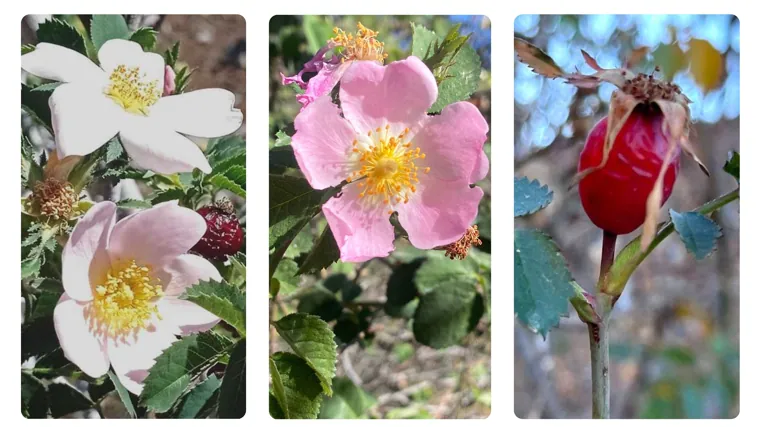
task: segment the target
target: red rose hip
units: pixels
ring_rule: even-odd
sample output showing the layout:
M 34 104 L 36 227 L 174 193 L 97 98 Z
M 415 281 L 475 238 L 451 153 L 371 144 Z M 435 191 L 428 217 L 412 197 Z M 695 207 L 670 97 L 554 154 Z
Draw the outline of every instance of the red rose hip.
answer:
M 600 169 L 592 172 L 581 179 L 579 185 L 579 193 L 584 210 L 593 223 L 598 227 L 608 232 L 620 235 L 630 233 L 643 224 L 646 216 L 646 205 L 647 199 L 653 188 L 668 151 L 669 143 L 662 129 L 664 115 L 655 104 L 641 104 L 636 106 L 618 134 L 609 154 L 607 163 Z M 605 117 L 594 126 L 581 153 L 578 172 L 597 166 L 602 162 L 604 142 L 609 118 Z M 665 203 L 671 194 L 680 166 L 680 149 L 676 148 L 664 176 L 661 206 Z
M 207 231 L 191 250 L 196 252 L 208 259 L 213 260 L 221 261 L 225 260 L 227 256 L 233 255 L 239 251 L 242 245 L 243 239 L 243 232 L 239 222 L 234 212 L 234 208 L 231 202 L 225 200 L 212 205 L 202 207 L 196 211 L 205 219 L 207 226 Z

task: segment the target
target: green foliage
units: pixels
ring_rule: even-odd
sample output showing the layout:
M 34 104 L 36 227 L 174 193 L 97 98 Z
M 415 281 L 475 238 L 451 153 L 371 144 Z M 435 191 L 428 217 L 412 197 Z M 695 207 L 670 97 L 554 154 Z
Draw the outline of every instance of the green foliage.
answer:
M 342 311 L 342 305 L 334 293 L 320 284 L 312 287 L 307 291 L 298 295 L 298 303 L 297 310 L 302 313 L 308 313 L 320 317 L 323 321 L 328 322 L 338 319 Z
M 130 40 L 130 32 L 124 17 L 120 15 L 94 15 L 92 16 L 90 33 L 95 49 L 99 50 L 106 41 L 113 39 L 117 39 Z
M 340 255 L 340 251 L 331 229 L 328 224 L 325 228 L 314 246 L 298 269 L 297 274 L 314 274 L 328 267 L 339 259 Z
M 337 358 L 336 347 L 334 340 L 334 334 L 327 323 L 316 316 L 302 313 L 294 313 L 280 319 L 273 324 L 280 336 L 290 345 L 291 349 L 311 367 L 319 379 L 324 393 L 328 396 L 332 396 L 332 380 L 335 374 Z
M 38 123 L 42 125 L 52 134 L 51 116 L 48 101 L 52 92 L 44 91 L 34 91 L 29 87 L 21 83 L 21 103 L 22 109 L 34 119 Z
M 269 150 L 269 167 L 270 173 L 277 174 L 282 174 L 290 168 L 297 168 L 298 166 L 292 147 L 289 145 L 285 145 L 281 146 L 276 146 Z
M 126 153 L 118 137 L 113 137 L 106 145 L 106 151 L 104 159 L 105 163 L 111 163 L 121 158 L 126 157 Z
M 246 315 L 245 294 L 237 287 L 229 284 L 223 281 L 221 282 L 212 281 L 201 281 L 200 283 L 186 289 L 185 293 L 180 297 L 196 304 L 217 316 L 234 328 L 243 336 L 245 336 L 245 325 Z
M 717 248 L 717 239 L 722 236 L 721 228 L 713 221 L 704 215 L 697 212 L 689 212 L 679 213 L 671 209 L 670 213 L 675 229 L 689 252 L 690 252 L 699 260 L 706 258 L 709 255 Z
M 285 352 L 277 352 L 270 357 L 270 373 L 272 381 L 272 394 L 275 398 L 270 400 L 270 414 L 275 418 L 300 419 L 313 419 L 318 416 L 323 395 L 321 383 L 315 371 L 302 359 L 294 354 Z
M 573 294 L 572 279 L 564 258 L 550 238 L 538 230 L 526 230 L 516 229 L 515 234 L 514 266 L 515 308 L 517 316 L 529 329 L 540 334 L 545 338 L 550 328 L 558 325 L 560 317 L 568 317 L 568 300 Z
M 179 411 L 177 417 L 183 419 L 195 418 L 209 402 L 223 383 L 216 375 L 213 374 L 198 384 L 187 394 Z
M 395 317 L 403 317 L 407 318 L 412 317 L 416 307 L 417 289 L 414 284 L 414 279 L 417 272 L 425 260 L 424 258 L 419 258 L 407 263 L 401 264 L 394 269 L 388 281 L 386 291 L 386 301 L 384 308 L 385 312 L 390 316 Z
M 152 205 L 150 201 L 143 200 L 129 199 L 124 199 L 116 202 L 117 206 L 121 208 L 134 209 L 146 209 L 151 207 Z
M 740 174 L 740 157 L 739 153 L 734 151 L 729 151 L 728 158 L 724 165 L 723 170 L 728 173 L 732 175 L 737 181 L 739 184 Z
M 332 188 L 325 190 L 316 190 L 312 188 L 306 179 L 282 175 L 269 174 L 269 247 L 277 247 L 294 238 L 311 218 L 318 213 L 322 204 L 338 193 L 338 189 Z
M 530 180 L 526 177 L 514 178 L 514 216 L 518 217 L 532 214 L 548 206 L 551 202 L 553 198 L 553 192 L 545 185 L 542 186 L 538 180 Z
M 189 84 L 191 75 L 193 74 L 194 70 L 190 70 L 188 66 L 186 66 L 177 71 L 176 70 L 175 78 L 175 93 L 180 94 L 185 92 Z
M 279 294 L 285 296 L 289 295 L 297 289 L 299 279 L 297 275 L 298 266 L 296 262 L 290 259 L 283 259 L 278 265 L 273 277 L 275 279 L 279 281 Z
M 238 419 L 243 417 L 246 412 L 246 379 L 245 375 L 246 367 L 246 341 L 243 339 L 238 342 L 230 355 L 230 357 L 221 386 L 219 395 L 218 412 L 219 418 L 229 418 Z
M 280 130 L 278 130 L 276 134 L 276 136 L 275 147 L 288 146 L 290 145 L 292 141 L 290 136 L 287 135 L 284 131 Z
M 332 397 L 324 399 L 321 408 L 319 415 L 319 419 L 366 419 L 368 410 L 378 403 L 375 398 L 360 387 L 355 385 L 351 380 L 345 377 L 336 377 L 333 388 L 334 392 Z
M 174 68 L 179 55 L 180 42 L 178 41 L 173 44 L 171 48 L 167 49 L 164 55 L 166 65 L 170 66 L 170 67 Z
M 153 51 L 156 45 L 158 32 L 150 28 L 146 27 L 142 27 L 133 32 L 130 36 L 129 40 L 139 43 L 142 47 L 144 51 Z
M 136 418 L 137 416 L 131 397 L 128 391 L 122 384 L 117 375 L 110 369 L 108 372 L 108 377 L 111 381 L 121 401 L 124 405 L 128 413 L 132 418 Z
M 312 15 L 305 15 L 303 18 L 303 32 L 307 40 L 309 53 L 314 54 L 321 48 L 326 45 L 328 40 L 333 37 L 333 25 L 321 17 Z
M 86 56 L 87 54 L 84 40 L 81 34 L 71 25 L 57 18 L 52 18 L 40 24 L 36 34 L 39 42 L 44 42 L 59 45 L 76 51 Z

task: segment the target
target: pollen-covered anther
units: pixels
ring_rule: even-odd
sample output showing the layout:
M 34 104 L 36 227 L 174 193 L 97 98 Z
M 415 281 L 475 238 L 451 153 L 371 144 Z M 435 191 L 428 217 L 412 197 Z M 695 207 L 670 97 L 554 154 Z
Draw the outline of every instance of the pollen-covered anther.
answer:
M 387 58 L 388 54 L 384 52 L 384 44 L 376 39 L 378 32 L 372 30 L 367 28 L 358 22 L 356 35 L 348 34 L 343 30 L 337 27 L 333 28 L 333 32 L 335 35 L 331 40 L 336 46 L 342 48 L 340 53 L 342 62 L 353 60 L 373 60 L 381 63 Z
M 140 74 L 140 67 L 134 67 L 128 68 L 123 65 L 119 65 L 114 70 L 109 77 L 110 83 L 105 92 L 114 102 L 125 110 L 132 113 L 146 115 L 148 114 L 148 108 L 157 102 L 162 93 L 162 89 L 159 85 L 157 80 L 147 80 L 145 74 Z
M 466 258 L 468 252 L 472 246 L 479 246 L 483 243 L 479 238 L 479 233 L 477 225 L 474 225 L 469 227 L 463 236 L 457 241 L 443 247 L 446 256 L 453 260 L 456 259 L 462 260 Z
M 39 206 L 39 211 L 42 216 L 55 221 L 68 220 L 71 216 L 78 201 L 78 197 L 71 184 L 66 181 L 59 180 L 53 177 L 49 177 L 36 183 L 31 197 L 31 201 Z
M 163 295 L 160 278 L 153 277 L 151 268 L 139 264 L 134 260 L 130 260 L 118 268 L 113 268 L 109 271 L 101 284 L 95 286 L 93 294 L 94 298 L 90 315 L 91 326 L 97 333 L 113 337 L 123 336 L 145 326 L 154 315 L 161 319 L 154 301 Z

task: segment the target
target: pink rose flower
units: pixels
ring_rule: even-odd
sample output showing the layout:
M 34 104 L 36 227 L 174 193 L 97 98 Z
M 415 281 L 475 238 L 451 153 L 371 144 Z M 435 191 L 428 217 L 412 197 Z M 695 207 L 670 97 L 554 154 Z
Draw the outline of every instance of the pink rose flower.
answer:
M 378 33 L 365 27 L 359 22 L 356 36 L 347 34 L 337 27 L 333 29 L 335 37 L 329 40 L 325 46 L 319 50 L 311 60 L 306 63 L 301 71 L 294 76 L 286 77 L 281 73 L 282 85 L 297 84 L 305 93 L 296 95 L 297 101 L 302 104 L 302 110 L 320 96 L 330 93 L 340 80 L 347 69 L 356 61 L 373 61 L 382 64 L 387 55 L 383 52 L 384 44 L 376 39 Z M 318 73 L 307 82 L 303 80 L 303 73 Z
M 165 65 L 164 79 L 163 90 L 162 96 L 169 96 L 174 94 L 176 87 L 175 80 L 176 74 L 171 66 Z
M 395 211 L 412 244 L 419 249 L 429 249 L 448 244 L 463 236 L 476 217 L 483 190 L 469 185 L 484 178 L 488 171 L 488 160 L 483 150 L 489 125 L 476 107 L 468 102 L 457 102 L 445 107 L 440 115 L 428 116 L 427 111 L 437 98 L 438 92 L 434 76 L 419 58 L 413 57 L 384 66 L 372 61 L 355 62 L 344 74 L 340 86 L 340 108 L 327 96 L 322 96 L 307 106 L 296 118 L 292 144 L 299 167 L 313 188 L 324 189 L 348 180 L 340 196 L 330 199 L 322 208 L 340 249 L 342 261 L 359 262 L 388 255 L 393 249 L 394 229 L 388 218 Z
M 136 213 L 116 222 L 116 205 L 110 201 L 95 204 L 76 225 L 62 252 L 62 282 L 65 290 L 54 311 L 55 329 L 65 356 L 90 377 L 105 375 L 111 365 L 125 387 L 134 394 L 141 394 L 143 382 L 158 356 L 176 340 L 175 336 L 208 330 L 220 319 L 194 303 L 178 298 L 185 289 L 203 280 L 221 280 L 220 274 L 210 262 L 198 256 L 185 253 L 206 233 L 206 223 L 200 215 L 171 201 Z

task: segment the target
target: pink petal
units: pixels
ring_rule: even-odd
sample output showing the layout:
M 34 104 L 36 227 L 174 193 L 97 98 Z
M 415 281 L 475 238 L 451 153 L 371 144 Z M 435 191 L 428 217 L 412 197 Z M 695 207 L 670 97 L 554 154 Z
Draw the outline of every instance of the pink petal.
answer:
M 92 334 L 85 314 L 90 304 L 77 302 L 64 293 L 59 300 L 54 310 L 54 324 L 57 337 L 66 358 L 76 365 L 86 374 L 94 378 L 104 375 L 109 369 L 109 360 L 104 343 Z
M 478 205 L 483 195 L 483 191 L 478 187 L 470 188 L 467 180 L 452 182 L 439 180 L 432 176 L 427 176 L 420 179 L 415 197 L 410 198 L 409 203 L 398 205 L 399 221 L 406 231 L 413 246 L 422 249 L 430 249 L 451 243 L 462 237 L 467 229 L 475 219 L 478 213 Z
M 469 182 L 473 184 L 484 179 L 487 175 L 489 170 L 489 161 L 488 157 L 484 151 L 481 151 L 478 160 L 472 173 Z
M 221 276 L 215 266 L 207 260 L 199 256 L 191 254 L 182 254 L 167 264 L 163 270 L 166 276 L 164 290 L 165 296 L 178 296 L 182 294 L 186 288 L 198 284 L 201 280 L 206 281 L 210 280 L 221 281 Z
M 305 93 L 297 95 L 296 98 L 302 105 L 302 110 L 323 95 L 329 95 L 353 61 L 348 62 L 335 65 L 327 64 L 313 77 L 306 83 Z
M 148 328 L 139 330 L 134 336 L 130 335 L 125 338 L 109 339 L 107 343 L 108 355 L 114 370 L 124 386 L 132 393 L 139 395 L 143 387 L 142 383 L 147 376 L 149 370 L 155 363 L 155 359 L 177 339 L 171 331 L 171 325 L 161 321 Z
M 328 42 L 325 46 L 320 49 L 304 66 L 298 73 L 298 75 L 287 77 L 280 73 L 283 85 L 287 85 L 295 83 L 304 90 L 307 86 L 307 84 L 303 79 L 303 73 L 312 73 L 321 71 L 326 64 L 336 63 L 339 59 L 335 54 L 330 60 L 326 61 L 325 62 L 324 57 L 328 51 L 332 50 L 335 46 L 334 42 Z
M 71 299 L 82 301 L 89 301 L 93 299 L 91 285 L 101 282 L 110 267 L 110 261 L 106 250 L 110 235 L 116 219 L 116 205 L 109 201 L 94 204 L 82 218 L 78 221 L 62 251 L 62 278 L 64 289 Z
M 172 67 L 168 65 L 165 66 L 164 78 L 163 91 L 162 96 L 169 96 L 175 93 L 176 86 L 175 81 L 176 75 Z
M 348 158 L 351 153 L 352 143 L 356 137 L 356 133 L 347 121 L 341 117 L 337 105 L 333 104 L 329 96 L 323 96 L 303 110 L 295 119 L 295 126 L 296 132 L 292 138 L 292 145 L 298 165 L 313 188 L 322 189 L 339 184 L 350 175 Z
M 465 180 L 469 182 L 472 176 L 476 177 L 481 173 L 480 168 L 474 173 L 483 153 L 483 145 L 487 138 L 488 124 L 478 109 L 474 105 L 467 102 L 459 102 L 446 106 L 439 115 L 428 118 L 421 129 L 412 141 L 413 145 L 419 147 L 426 156 L 425 166 L 431 166 L 429 174 L 439 180 L 446 181 L 458 181 Z M 486 159 L 486 173 L 488 164 Z
M 160 300 L 157 304 L 160 313 L 167 323 L 177 327 L 172 332 L 179 335 L 185 335 L 193 333 L 206 331 L 216 325 L 220 320 L 217 316 L 213 314 L 192 302 L 171 297 L 167 297 Z
M 356 61 L 346 72 L 341 80 L 340 89 L 341 105 L 344 115 L 360 134 L 390 124 L 392 134 L 399 134 L 407 127 L 412 128 L 425 117 L 428 109 L 436 100 L 438 92 L 434 76 L 419 58 L 411 56 L 406 59 L 383 66 L 374 61 Z
M 119 222 L 114 226 L 108 249 L 113 263 L 134 259 L 139 264 L 153 268 L 160 269 L 180 255 L 185 253 L 200 240 L 206 230 L 206 223 L 202 216 L 190 209 L 178 206 L 176 202 L 171 203 L 166 202 L 132 215 Z
M 342 254 L 340 260 L 347 262 L 362 262 L 377 257 L 386 257 L 394 248 L 393 241 L 395 236 L 393 227 L 389 220 L 388 207 L 380 203 L 373 205 L 367 203 L 367 199 L 359 199 L 357 195 L 361 192 L 356 184 L 350 184 L 343 188 L 342 196 L 331 199 L 323 205 L 322 209 Z

